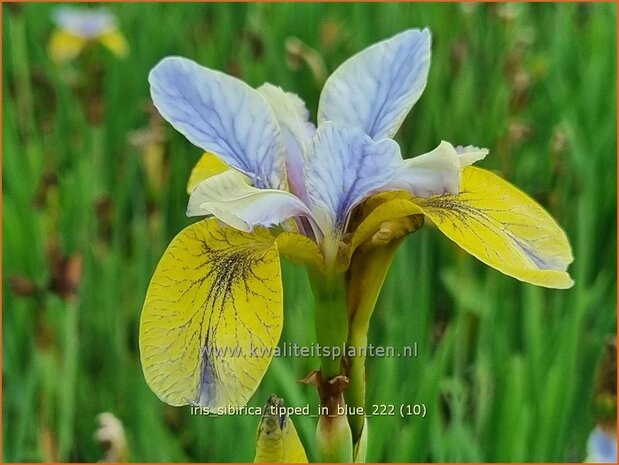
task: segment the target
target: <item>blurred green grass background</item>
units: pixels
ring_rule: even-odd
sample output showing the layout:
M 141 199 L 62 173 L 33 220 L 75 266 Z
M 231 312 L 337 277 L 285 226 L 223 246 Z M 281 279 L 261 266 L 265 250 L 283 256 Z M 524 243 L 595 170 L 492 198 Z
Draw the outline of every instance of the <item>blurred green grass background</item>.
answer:
M 103 453 L 93 438 L 96 414 L 109 410 L 124 422 L 132 461 L 252 461 L 257 418 L 236 416 L 215 418 L 191 416 L 188 409 L 164 406 L 144 383 L 137 350 L 138 321 L 143 298 L 154 267 L 170 239 L 187 224 L 185 182 L 201 151 L 151 114 L 146 73 L 161 57 L 176 53 L 237 75 L 256 87 L 266 79 L 302 96 L 315 117 L 321 78 L 286 48 L 286 40 L 294 36 L 314 48 L 330 73 L 344 59 L 371 43 L 409 27 L 429 27 L 433 35 L 433 55 L 428 87 L 398 135 L 404 154 L 423 154 L 442 140 L 491 148 L 483 163 L 540 201 L 568 232 L 576 255 L 571 271 L 576 283 L 570 291 L 549 291 L 520 283 L 485 267 L 428 227 L 408 238 L 396 257 L 373 318 L 369 342 L 397 347 L 419 343 L 419 358 L 368 359 L 368 404 L 427 404 L 427 418 L 374 417 L 370 419 L 368 461 L 583 461 L 587 435 L 595 423 L 592 408 L 595 369 L 608 337 L 616 332 L 616 4 L 109 4 L 131 46 L 131 55 L 122 61 L 100 49 L 89 59 L 63 66 L 52 64 L 45 48 L 51 32 L 50 4 L 3 5 L 3 243 L 3 461 L 98 461 Z M 284 397 L 289 405 L 317 404 L 315 390 L 295 382 L 318 366 L 316 359 L 275 359 L 250 405 L 262 406 L 270 392 Z M 285 263 L 285 324 L 282 342 L 310 343 L 314 338 L 311 298 L 304 271 Z M 315 418 L 293 418 L 312 460 Z

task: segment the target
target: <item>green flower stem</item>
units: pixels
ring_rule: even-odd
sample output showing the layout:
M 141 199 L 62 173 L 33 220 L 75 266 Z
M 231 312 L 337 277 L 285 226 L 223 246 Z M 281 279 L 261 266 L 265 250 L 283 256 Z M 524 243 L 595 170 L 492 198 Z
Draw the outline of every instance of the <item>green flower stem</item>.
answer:
M 351 431 L 345 411 L 345 402 L 343 392 L 346 388 L 347 381 L 342 372 L 342 355 L 335 352 L 343 347 L 348 337 L 348 321 L 345 274 L 336 272 L 335 253 L 326 253 L 327 258 L 324 270 L 310 269 L 309 276 L 315 300 L 315 319 L 317 343 L 321 346 L 320 370 L 313 378 L 319 392 L 321 407 L 326 409 L 326 413 L 321 411 L 316 433 L 319 458 L 322 462 L 351 462 L 353 457 L 353 447 Z
M 348 318 L 346 308 L 346 299 L 344 275 L 340 273 L 334 273 L 323 274 L 317 271 L 309 271 L 315 302 L 315 319 L 317 343 L 323 348 L 329 347 L 328 354 L 326 350 L 322 349 L 321 364 L 321 372 L 323 379 L 328 380 L 341 374 L 341 356 L 334 357 L 331 348 L 340 347 L 347 341 L 348 328 Z
M 354 348 L 355 357 L 348 357 L 348 370 L 349 386 L 345 393 L 346 402 L 349 407 L 349 411 L 365 411 L 365 367 L 367 340 L 370 319 L 386 276 L 396 251 L 402 239 L 397 239 L 384 246 L 369 249 L 354 256 L 350 271 L 348 291 L 348 304 L 351 317 L 350 330 L 348 345 Z M 365 421 L 365 415 L 356 415 L 350 414 L 348 418 L 352 432 L 353 442 L 356 447 L 363 433 Z

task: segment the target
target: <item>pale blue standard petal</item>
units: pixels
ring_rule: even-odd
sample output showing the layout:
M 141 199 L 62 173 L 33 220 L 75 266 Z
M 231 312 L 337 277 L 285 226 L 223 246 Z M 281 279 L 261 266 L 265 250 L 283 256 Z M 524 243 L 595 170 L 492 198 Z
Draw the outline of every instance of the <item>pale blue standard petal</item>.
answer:
M 295 217 L 307 217 L 318 238 L 319 231 L 307 206 L 298 198 L 289 192 L 273 189 L 258 189 L 247 184 L 245 177 L 237 171 L 230 170 L 202 181 L 193 191 L 188 204 L 187 216 L 197 216 L 212 215 L 230 226 L 243 231 L 250 232 L 257 226 L 269 227 L 281 224 L 287 219 Z
M 330 122 L 321 124 L 309 144 L 306 153 L 306 181 L 310 199 L 319 210 L 315 213 L 316 219 L 326 235 L 328 231 L 336 233 L 342 230 L 350 210 L 371 194 L 381 190 L 393 177 L 401 167 L 402 162 L 399 147 L 392 139 L 373 140 L 359 129 Z
M 270 106 L 260 94 L 243 82 L 229 75 L 203 67 L 192 61 L 181 57 L 167 57 L 150 71 L 149 80 L 153 102 L 163 117 L 195 145 L 220 157 L 224 162 L 248 175 L 257 188 L 285 188 L 285 180 L 282 138 L 279 125 Z
M 455 150 L 459 156 L 460 164 L 463 167 L 471 165 L 485 158 L 489 152 L 488 149 L 476 147 L 476 146 L 469 145 L 467 146 L 456 146 Z
M 109 12 L 102 8 L 93 9 L 83 8 L 78 8 L 70 6 L 63 6 L 53 9 L 52 18 L 58 27 L 79 37 L 86 39 L 92 39 L 100 36 L 116 28 L 115 17 Z
M 425 197 L 433 195 L 456 194 L 460 191 L 461 172 L 462 168 L 482 159 L 488 154 L 487 150 L 470 146 L 454 148 L 450 143 L 442 141 L 437 148 L 429 152 L 404 161 L 401 167 L 386 187 L 391 189 L 408 191 L 419 197 Z
M 304 176 L 304 151 L 305 147 L 315 132 L 316 128 L 312 123 L 308 122 L 309 114 L 304 102 L 295 94 L 283 91 L 280 87 L 266 83 L 256 89 L 271 106 L 280 125 L 284 142 L 287 177 L 291 193 L 292 192 L 304 201 L 308 200 Z
M 420 97 L 425 87 L 430 63 L 430 34 L 428 30 L 411 29 L 371 46 L 344 62 L 327 80 L 320 98 L 318 113 L 319 126 L 323 121 L 332 121 L 357 127 L 376 140 L 394 135 L 412 107 Z

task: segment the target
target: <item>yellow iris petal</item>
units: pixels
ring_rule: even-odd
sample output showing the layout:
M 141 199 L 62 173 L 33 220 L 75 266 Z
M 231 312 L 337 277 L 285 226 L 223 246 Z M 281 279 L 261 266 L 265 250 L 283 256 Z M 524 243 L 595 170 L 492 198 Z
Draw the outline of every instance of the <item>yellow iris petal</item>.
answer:
M 229 169 L 228 165 L 222 161 L 215 155 L 206 151 L 201 157 L 192 170 L 187 186 L 187 193 L 191 194 L 192 192 L 199 183 L 213 176 L 221 173 Z
M 311 266 L 318 269 L 323 269 L 323 258 L 322 253 L 318 245 L 313 241 L 302 234 L 290 232 L 284 232 L 277 237 L 276 244 L 281 255 L 297 264 Z
M 129 51 L 129 47 L 127 42 L 125 38 L 121 32 L 117 30 L 112 30 L 100 36 L 97 39 L 101 44 L 107 48 L 113 53 L 119 57 L 124 57 L 128 55 Z
M 268 367 L 281 333 L 283 316 L 282 289 L 279 255 L 273 238 L 268 231 L 258 228 L 250 235 L 228 227 L 220 227 L 215 219 L 207 219 L 189 226 L 175 237 L 165 252 L 155 271 L 147 292 L 140 323 L 140 354 L 146 380 L 150 387 L 163 401 L 176 406 L 196 403 L 204 406 L 244 405 L 255 390 Z
M 564 231 L 546 211 L 532 199 L 498 176 L 479 168 L 467 167 L 462 172 L 461 192 L 456 195 L 445 195 L 413 200 L 443 233 L 465 250 L 486 264 L 508 275 L 525 282 L 551 288 L 570 288 L 573 282 L 566 270 L 568 265 L 573 260 L 570 246 Z
M 69 61 L 76 58 L 80 54 L 87 44 L 88 40 L 62 30 L 55 30 L 52 34 L 48 47 L 48 52 L 51 59 L 55 62 L 62 62 Z
M 271 396 L 266 406 L 257 431 L 255 463 L 308 463 L 307 456 L 291 418 L 285 413 L 279 412 L 278 408 L 284 408 L 283 401 L 274 396 Z
M 571 249 L 565 233 L 550 215 L 535 201 L 501 178 L 487 171 L 473 167 L 467 167 L 462 170 L 461 192 L 455 195 L 440 195 L 423 198 L 414 198 L 411 194 L 401 191 L 387 192 L 376 195 L 366 201 L 362 217 L 352 236 L 348 250 L 340 259 L 342 265 L 349 265 L 352 253 L 359 247 L 381 246 L 414 230 L 420 226 L 419 217 L 423 215 L 430 220 L 448 237 L 469 253 L 488 265 L 508 275 L 532 284 L 553 288 L 570 288 L 573 282 L 566 270 L 573 259 Z
M 343 270 L 348 270 L 351 258 L 356 249 L 362 246 L 367 247 L 383 246 L 392 241 L 400 238 L 418 229 L 423 223 L 423 210 L 411 201 L 411 194 L 403 191 L 391 191 L 374 195 L 367 200 L 362 207 L 359 223 L 355 226 L 347 247 L 340 248 L 338 255 L 338 266 Z
M 288 418 L 288 426 L 284 428 L 284 457 L 282 462 L 287 463 L 309 463 L 304 449 L 291 418 Z
M 401 237 L 410 232 L 408 225 L 400 220 L 415 215 L 423 215 L 423 210 L 409 200 L 399 199 L 389 200 L 373 209 L 361 223 L 353 235 L 351 246 L 353 250 L 360 246 L 367 240 L 372 240 L 376 245 L 380 245 L 381 237 L 395 239 Z M 423 222 L 421 217 L 418 226 Z

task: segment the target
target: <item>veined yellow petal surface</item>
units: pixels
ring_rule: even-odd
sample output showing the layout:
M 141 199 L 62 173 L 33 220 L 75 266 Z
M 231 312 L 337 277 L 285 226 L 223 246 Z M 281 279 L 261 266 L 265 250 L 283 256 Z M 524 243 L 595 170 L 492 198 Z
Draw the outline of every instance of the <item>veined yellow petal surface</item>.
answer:
M 207 219 L 189 226 L 176 236 L 166 250 L 155 271 L 148 289 L 140 321 L 140 351 L 143 370 L 148 384 L 161 400 L 175 406 L 193 404 L 215 407 L 230 405 L 244 405 L 258 386 L 269 364 L 282 330 L 282 288 L 279 255 L 273 238 L 268 231 L 258 228 L 251 234 L 220 226 L 215 219 Z
M 117 56 L 120 57 L 124 57 L 128 55 L 129 51 L 129 47 L 127 42 L 124 36 L 120 31 L 116 30 L 112 30 L 98 37 L 99 42 Z
M 51 59 L 55 62 L 60 62 L 69 61 L 76 58 L 80 54 L 87 44 L 87 40 L 65 31 L 61 30 L 55 30 L 52 35 L 48 47 L 48 52 Z
M 206 151 L 201 157 L 193 168 L 187 185 L 187 193 L 190 195 L 198 184 L 206 179 L 223 172 L 229 169 L 228 165 L 215 155 Z
M 563 230 L 545 210 L 531 198 L 498 176 L 479 168 L 467 167 L 463 169 L 460 193 L 456 195 L 443 195 L 413 200 L 443 233 L 465 250 L 486 264 L 508 275 L 532 284 L 553 288 L 570 288 L 573 282 L 566 270 L 573 259 L 569 242 Z
M 302 234 L 289 232 L 284 232 L 277 237 L 276 242 L 278 248 L 281 255 L 295 263 L 302 265 L 308 265 L 319 269 L 323 269 L 323 257 L 320 247 L 313 241 Z
M 283 400 L 271 395 L 264 409 L 262 417 L 257 430 L 255 463 L 308 463 L 307 457 L 291 418 L 285 413 Z

